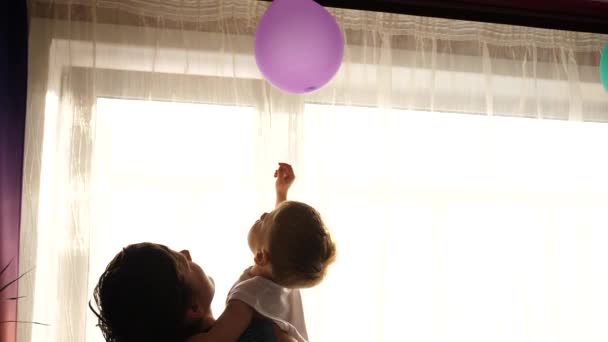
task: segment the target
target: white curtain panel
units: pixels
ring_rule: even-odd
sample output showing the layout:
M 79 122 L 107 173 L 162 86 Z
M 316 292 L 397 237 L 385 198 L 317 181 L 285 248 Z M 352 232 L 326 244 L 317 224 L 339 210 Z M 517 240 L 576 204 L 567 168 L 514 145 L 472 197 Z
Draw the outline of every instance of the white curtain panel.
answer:
M 388 14 L 332 9 L 346 36 L 345 60 L 336 78 L 323 90 L 301 97 L 283 94 L 267 84 L 257 70 L 253 54 L 254 29 L 269 3 L 250 0 L 65 0 L 61 1 L 30 1 L 30 70 L 20 264 L 21 271 L 34 270 L 20 282 L 19 320 L 47 322 L 48 326 L 20 324 L 18 341 L 78 342 L 103 340 L 87 305 L 98 278 L 108 262 L 124 245 L 144 241 L 163 243 L 173 249 L 189 249 L 195 259 L 218 283 L 213 312 L 220 315 L 228 288 L 252 261 L 245 238 L 252 221 L 273 207 L 273 172 L 278 161 L 292 162 L 298 177 L 290 198 L 315 205 L 326 219 L 338 245 L 338 260 L 321 286 L 303 292 L 311 341 L 416 341 L 420 342 L 607 341 L 608 301 L 608 159 L 608 95 L 600 85 L 598 63 L 608 36 Z

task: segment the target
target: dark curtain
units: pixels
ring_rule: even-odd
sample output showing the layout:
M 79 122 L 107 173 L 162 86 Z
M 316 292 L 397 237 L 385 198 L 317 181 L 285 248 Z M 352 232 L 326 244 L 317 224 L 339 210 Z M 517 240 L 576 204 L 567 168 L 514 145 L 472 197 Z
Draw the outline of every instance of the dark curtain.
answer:
M 10 263 L 0 280 L 0 288 L 18 276 L 19 229 L 21 198 L 27 87 L 27 46 L 28 42 L 27 27 L 27 11 L 26 0 L 11 0 L 3 2 L 0 18 L 0 270 Z M 17 297 L 17 284 L 12 284 L 0 293 L 0 322 L 16 320 L 17 300 L 6 298 Z M 0 323 L 0 341 L 7 342 L 16 341 L 16 323 Z

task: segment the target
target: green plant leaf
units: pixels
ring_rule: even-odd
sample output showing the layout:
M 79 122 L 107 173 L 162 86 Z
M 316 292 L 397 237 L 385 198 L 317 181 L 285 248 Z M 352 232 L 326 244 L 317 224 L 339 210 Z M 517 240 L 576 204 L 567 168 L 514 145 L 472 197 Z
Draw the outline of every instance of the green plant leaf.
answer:
M 3 274 L 8 268 L 11 264 L 13 260 L 12 258 L 8 263 L 0 272 L 0 278 Z
M 26 272 L 20 275 L 20 276 L 13 280 L 9 282 L 0 288 L 0 293 L 11 285 L 16 282 L 25 275 L 32 271 L 32 269 L 31 269 Z

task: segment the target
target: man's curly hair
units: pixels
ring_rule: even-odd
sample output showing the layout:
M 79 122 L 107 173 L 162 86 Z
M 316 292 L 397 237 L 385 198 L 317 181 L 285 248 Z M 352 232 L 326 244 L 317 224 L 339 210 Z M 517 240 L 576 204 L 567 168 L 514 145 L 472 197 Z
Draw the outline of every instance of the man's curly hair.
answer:
M 185 318 L 188 307 L 192 304 L 193 294 L 180 274 L 176 260 L 167 247 L 150 243 L 141 243 L 127 246 L 115 256 L 101 276 L 94 291 L 94 299 L 99 312 L 90 307 L 98 318 L 98 324 L 107 342 L 157 342 L 182 341 L 195 333 L 199 325 L 195 323 L 185 324 Z

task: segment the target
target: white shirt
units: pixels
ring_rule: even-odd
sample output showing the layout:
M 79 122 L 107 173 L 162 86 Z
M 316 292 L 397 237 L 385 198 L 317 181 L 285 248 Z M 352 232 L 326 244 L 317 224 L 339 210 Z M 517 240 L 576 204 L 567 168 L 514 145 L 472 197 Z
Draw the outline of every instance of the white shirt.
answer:
M 248 268 L 231 289 L 228 295 L 227 302 L 234 299 L 240 300 L 250 306 L 259 314 L 273 321 L 282 330 L 300 342 L 307 342 L 308 338 L 306 329 L 302 301 L 299 289 L 291 289 L 285 288 L 265 278 L 257 276 L 253 277 L 249 275 L 250 268 Z

